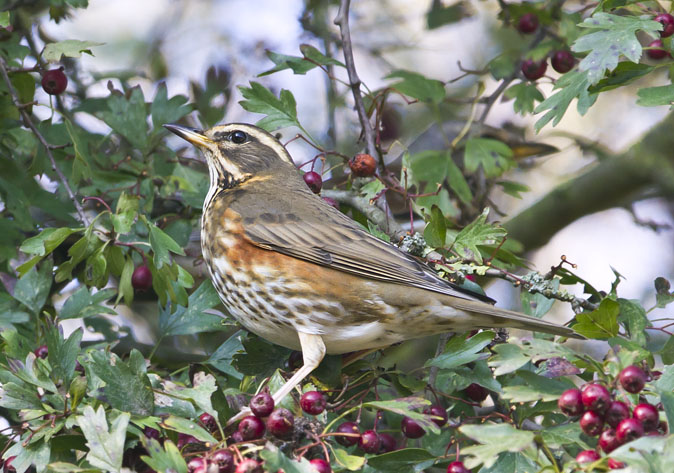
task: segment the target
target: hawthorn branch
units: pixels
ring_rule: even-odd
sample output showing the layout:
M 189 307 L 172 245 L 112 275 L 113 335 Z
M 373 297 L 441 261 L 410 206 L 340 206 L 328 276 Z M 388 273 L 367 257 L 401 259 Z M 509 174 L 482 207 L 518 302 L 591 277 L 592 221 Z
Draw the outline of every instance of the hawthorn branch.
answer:
M 339 10 L 334 22 L 335 25 L 339 26 L 346 67 L 353 96 L 360 123 L 363 129 L 367 149 L 368 153 L 374 157 L 378 156 L 375 140 L 375 136 L 374 129 L 368 117 L 360 90 L 361 83 L 355 67 L 353 52 L 348 19 L 349 15 L 350 0 L 341 0 Z
M 4 59 L 0 57 L 0 72 L 8 89 L 14 105 L 19 111 L 25 125 L 28 126 L 45 149 L 45 151 L 50 161 L 52 169 L 56 174 L 66 191 L 75 208 L 80 220 L 85 226 L 89 226 L 90 222 L 83 209 L 80 203 L 77 199 L 65 176 L 58 166 L 52 151 L 55 147 L 48 143 L 33 122 L 24 105 L 20 100 L 18 94 L 11 81 L 8 74 L 7 65 Z

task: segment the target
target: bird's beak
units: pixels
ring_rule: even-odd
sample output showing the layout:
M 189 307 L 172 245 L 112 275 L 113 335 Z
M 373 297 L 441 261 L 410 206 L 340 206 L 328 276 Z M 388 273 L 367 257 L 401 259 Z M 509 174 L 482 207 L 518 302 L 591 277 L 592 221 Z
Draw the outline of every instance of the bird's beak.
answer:
M 174 124 L 164 124 L 163 126 L 170 131 L 180 137 L 193 144 L 197 146 L 204 147 L 208 147 L 214 143 L 214 142 L 203 134 L 203 131 L 192 128 L 182 126 Z

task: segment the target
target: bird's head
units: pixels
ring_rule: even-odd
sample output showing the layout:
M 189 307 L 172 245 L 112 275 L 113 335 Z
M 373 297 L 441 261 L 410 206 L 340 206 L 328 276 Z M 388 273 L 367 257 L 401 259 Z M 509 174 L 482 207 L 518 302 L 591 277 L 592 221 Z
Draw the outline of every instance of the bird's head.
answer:
M 165 128 L 198 147 L 204 154 L 207 160 L 212 183 L 225 188 L 233 187 L 251 177 L 284 164 L 292 164 L 292 160 L 286 149 L 274 136 L 262 129 L 253 125 L 238 123 L 232 123 L 223 125 L 218 125 L 204 131 L 173 124 L 165 124 Z

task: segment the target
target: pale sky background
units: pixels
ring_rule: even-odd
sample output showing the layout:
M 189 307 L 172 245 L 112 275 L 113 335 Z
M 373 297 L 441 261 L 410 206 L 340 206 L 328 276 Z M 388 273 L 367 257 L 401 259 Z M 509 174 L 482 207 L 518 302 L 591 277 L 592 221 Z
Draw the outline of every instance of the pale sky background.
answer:
M 304 4 L 298 0 L 173 1 L 169 0 L 90 0 L 89 9 L 75 12 L 73 18 L 60 24 L 48 23 L 47 31 L 57 39 L 77 39 L 104 42 L 105 46 L 94 48 L 94 57 L 82 57 L 81 66 L 86 70 L 111 70 L 144 67 L 147 61 L 146 46 L 161 31 L 166 37 L 161 49 L 167 59 L 169 71 L 168 94 L 187 93 L 189 80 L 202 80 L 208 67 L 213 64 L 226 65 L 233 73 L 234 84 L 245 85 L 251 80 L 259 80 L 266 85 L 291 90 L 297 99 L 300 122 L 304 118 L 311 133 L 324 133 L 325 79 L 318 69 L 298 77 L 287 71 L 260 79 L 254 76 L 273 66 L 264 54 L 265 48 L 281 53 L 299 55 L 299 44 L 312 41 L 303 32 L 298 21 Z M 356 48 L 356 63 L 361 79 L 373 88 L 383 85 L 388 66 L 363 54 L 358 45 L 408 44 L 411 48 L 385 54 L 385 59 L 397 67 L 418 71 L 430 77 L 446 80 L 458 76 L 457 60 L 468 68 L 481 69 L 497 50 L 489 35 L 497 7 L 496 1 L 472 2 L 479 14 L 456 25 L 431 31 L 425 30 L 425 15 L 431 0 L 389 0 L 382 2 L 353 0 L 352 35 Z M 674 232 L 670 230 L 658 233 L 635 225 L 630 214 L 621 208 L 584 217 L 560 232 L 543 248 L 531 255 L 536 268 L 545 273 L 564 254 L 578 266 L 577 273 L 601 289 L 608 289 L 614 277 L 611 265 L 626 277 L 618 290 L 621 297 L 643 299 L 647 308 L 653 305 L 653 280 L 658 276 L 672 277 L 674 273 Z M 585 117 L 578 117 L 573 103 L 559 127 L 544 129 L 540 137 L 561 149 L 560 153 L 541 159 L 535 169 L 515 175 L 533 189 L 521 201 L 507 196 L 499 199 L 502 208 L 510 212 L 523 208 L 591 162 L 566 139 L 552 136 L 558 131 L 569 131 L 597 140 L 615 151 L 622 151 L 668 112 L 665 108 L 643 108 L 635 105 L 635 87 L 629 87 L 601 95 L 597 103 Z M 671 210 L 662 201 L 652 200 L 637 204 L 636 210 L 639 218 L 674 225 Z M 507 121 L 530 126 L 534 121 L 513 115 L 512 102 L 495 105 L 487 123 L 497 126 Z M 489 295 L 501 300 L 501 305 L 514 304 L 507 283 L 496 283 L 488 289 Z M 261 116 L 249 114 L 236 105 L 226 114 L 225 121 L 257 121 Z M 298 162 L 309 151 L 296 141 L 288 147 Z M 138 77 L 147 97 L 154 96 L 153 83 Z M 556 304 L 566 318 L 572 317 L 569 305 Z M 102 82 L 96 93 L 108 94 Z M 551 86 L 540 87 L 548 94 Z

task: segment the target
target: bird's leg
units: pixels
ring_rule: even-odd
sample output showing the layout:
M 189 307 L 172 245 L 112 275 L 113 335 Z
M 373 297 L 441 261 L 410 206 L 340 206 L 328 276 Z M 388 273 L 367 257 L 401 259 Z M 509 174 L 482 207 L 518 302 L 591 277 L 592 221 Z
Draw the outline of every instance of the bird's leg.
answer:
M 301 380 L 311 373 L 320 363 L 325 356 L 326 350 L 324 343 L 320 335 L 302 333 L 298 332 L 303 358 L 303 366 L 277 391 L 273 395 L 274 403 L 277 404 L 299 384 Z M 246 408 L 241 410 L 238 414 L 228 420 L 227 425 L 230 425 L 240 420 L 244 417 L 251 414 L 250 409 Z
M 317 368 L 327 352 L 321 335 L 309 334 L 298 332 L 303 358 L 303 366 L 277 391 L 272 395 L 276 405 L 300 383 L 302 379 L 309 375 L 313 370 Z

